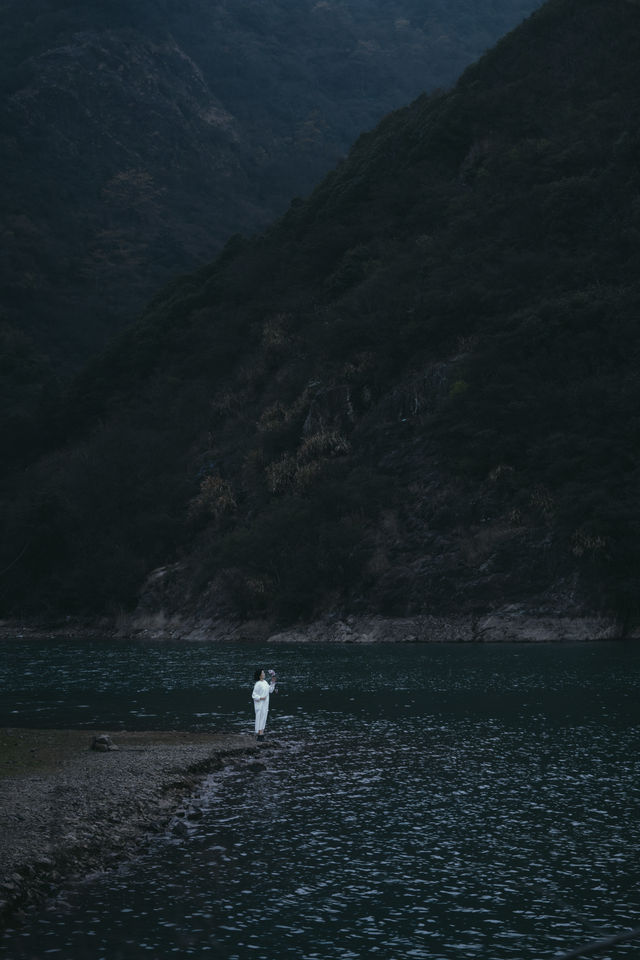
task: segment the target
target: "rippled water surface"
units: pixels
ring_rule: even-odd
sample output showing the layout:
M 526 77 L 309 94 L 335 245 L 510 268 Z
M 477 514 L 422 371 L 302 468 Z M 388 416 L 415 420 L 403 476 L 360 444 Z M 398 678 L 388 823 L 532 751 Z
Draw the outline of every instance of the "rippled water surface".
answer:
M 620 644 L 529 646 L 196 646 L 186 647 L 29 642 L 2 646 L 1 725 L 252 730 L 251 679 L 255 666 L 275 667 L 281 678 L 279 693 L 272 698 L 267 732 L 276 748 L 262 751 L 267 769 L 255 775 L 233 765 L 208 779 L 186 836 L 156 838 L 139 861 L 67 891 L 52 910 L 44 909 L 0 942 L 6 957 L 127 960 L 131 958 L 212 957 L 234 960 L 384 958 L 545 960 L 583 943 L 640 925 L 640 649 Z M 640 956 L 637 940 L 598 955 L 613 960 Z

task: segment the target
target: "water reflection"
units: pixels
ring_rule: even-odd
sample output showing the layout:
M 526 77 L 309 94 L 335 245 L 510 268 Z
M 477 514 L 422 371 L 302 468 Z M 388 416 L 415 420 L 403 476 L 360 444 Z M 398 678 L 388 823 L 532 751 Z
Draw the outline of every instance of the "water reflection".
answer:
M 135 648 L 101 649 L 112 679 L 77 669 L 79 651 L 65 644 L 51 650 L 34 649 L 30 677 L 25 679 L 26 650 L 17 653 L 5 676 L 6 710 L 23 710 L 30 721 L 89 726 L 84 705 L 102 722 L 114 716 L 148 726 L 251 728 L 249 682 L 256 660 L 278 668 L 281 692 L 273 700 L 268 731 L 280 748 L 265 751 L 267 771 L 252 774 L 240 763 L 210 778 L 195 808 L 186 811 L 187 833 L 156 840 L 142 861 L 64 894 L 68 907 L 39 914 L 3 943 L 11 958 L 57 956 L 69 958 L 196 957 L 321 960 L 374 957 L 437 959 L 550 957 L 579 943 L 635 924 L 639 907 L 640 719 L 637 696 L 640 657 L 634 649 L 617 645 L 533 648 L 387 647 L 365 648 Z M 610 959 L 637 956 L 637 944 L 620 944 Z

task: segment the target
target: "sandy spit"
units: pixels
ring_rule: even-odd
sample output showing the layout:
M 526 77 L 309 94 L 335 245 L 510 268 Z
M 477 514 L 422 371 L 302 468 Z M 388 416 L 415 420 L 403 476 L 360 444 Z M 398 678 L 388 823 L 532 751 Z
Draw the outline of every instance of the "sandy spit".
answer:
M 18 920 L 23 909 L 51 895 L 66 882 L 106 868 L 133 856 L 153 835 L 167 829 L 187 797 L 192 797 L 206 775 L 231 763 L 245 766 L 250 777 L 264 768 L 264 747 L 248 735 L 161 731 L 109 733 L 115 750 L 100 753 L 90 748 L 94 737 L 107 731 L 61 731 L 0 728 L 0 929 Z

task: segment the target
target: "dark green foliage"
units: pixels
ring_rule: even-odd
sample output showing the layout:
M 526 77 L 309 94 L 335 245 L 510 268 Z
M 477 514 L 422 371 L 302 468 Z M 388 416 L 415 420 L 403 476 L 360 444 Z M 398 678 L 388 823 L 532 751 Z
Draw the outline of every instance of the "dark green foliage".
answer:
M 153 600 L 214 616 L 222 613 L 290 620 L 333 609 L 372 610 L 392 615 L 444 612 L 475 614 L 506 605 L 555 613 L 605 610 L 630 621 L 638 617 L 640 562 L 637 515 L 639 464 L 640 169 L 636 125 L 640 78 L 638 10 L 624 0 L 553 0 L 465 74 L 452 92 L 419 99 L 358 140 L 348 159 L 259 239 L 231 242 L 217 262 L 155 299 L 140 324 L 84 373 L 56 414 L 70 445 L 29 473 L 29 485 L 6 502 L 11 531 L 5 546 L 4 608 L 37 606 L 71 584 L 81 607 L 129 602 L 153 565 L 175 560 L 179 599 Z M 110 543 L 118 559 L 119 583 L 107 569 Z M 62 561 L 50 558 L 54 543 L 61 544 Z
M 53 395 L 54 379 L 49 363 L 39 353 L 30 339 L 10 325 L 0 321 L 0 408 L 2 412 L 0 419 L 0 447 L 5 471 L 19 467 L 33 456 L 39 418 L 44 407 Z
M 34 336 L 38 347 L 66 369 L 75 369 L 135 317 L 153 291 L 176 275 L 209 260 L 233 232 L 258 230 L 284 209 L 293 194 L 305 192 L 345 153 L 356 134 L 424 89 L 453 82 L 465 66 L 539 4 L 540 0 L 496 0 L 486 12 L 467 0 L 345 0 L 59 0 L 5 0 L 0 6 L 0 143 L 3 177 L 0 201 L 4 251 L 0 261 L 1 308 L 9 320 Z

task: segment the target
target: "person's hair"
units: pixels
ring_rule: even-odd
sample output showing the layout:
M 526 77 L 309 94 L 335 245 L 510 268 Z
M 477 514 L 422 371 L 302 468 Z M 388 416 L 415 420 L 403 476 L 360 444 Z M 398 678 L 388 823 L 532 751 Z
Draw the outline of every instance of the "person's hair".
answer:
M 260 678 L 264 668 L 259 668 L 261 669 L 256 670 L 254 676 L 254 681 L 256 682 L 261 679 Z

